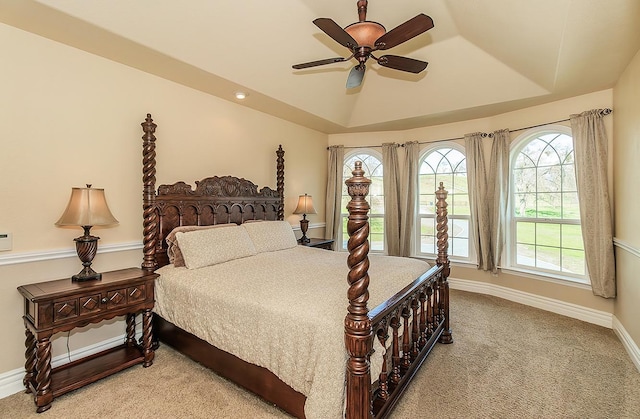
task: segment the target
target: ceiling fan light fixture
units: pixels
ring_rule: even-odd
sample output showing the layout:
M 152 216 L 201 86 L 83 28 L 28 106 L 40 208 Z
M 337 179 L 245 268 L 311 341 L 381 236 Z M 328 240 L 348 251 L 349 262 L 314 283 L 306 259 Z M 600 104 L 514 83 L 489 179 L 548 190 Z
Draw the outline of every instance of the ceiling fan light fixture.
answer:
M 357 42 L 359 47 L 366 47 L 373 48 L 376 40 L 386 33 L 385 27 L 379 23 L 371 21 L 355 22 L 343 29 Z

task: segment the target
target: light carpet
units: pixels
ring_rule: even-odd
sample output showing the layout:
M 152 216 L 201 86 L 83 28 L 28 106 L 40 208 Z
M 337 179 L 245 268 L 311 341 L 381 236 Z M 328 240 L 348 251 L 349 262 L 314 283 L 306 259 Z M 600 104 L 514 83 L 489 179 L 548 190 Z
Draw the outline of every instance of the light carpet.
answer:
M 612 330 L 504 300 L 500 298 L 451 290 L 451 321 L 454 343 L 450 345 L 437 345 L 391 416 L 395 419 L 422 418 L 640 418 L 640 375 Z M 288 415 L 163 345 L 156 353 L 154 365 L 149 368 L 134 367 L 54 400 L 51 409 L 38 415 L 30 395 L 19 393 L 0 400 L 0 417 L 5 418 L 244 418 L 289 418 Z

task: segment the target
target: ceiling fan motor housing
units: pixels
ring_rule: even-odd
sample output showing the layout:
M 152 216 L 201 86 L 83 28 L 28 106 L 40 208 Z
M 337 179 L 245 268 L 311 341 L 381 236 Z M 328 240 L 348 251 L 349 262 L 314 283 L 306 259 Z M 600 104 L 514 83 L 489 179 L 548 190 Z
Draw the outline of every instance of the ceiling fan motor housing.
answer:
M 343 29 L 358 43 L 358 46 L 363 47 L 374 48 L 376 40 L 386 33 L 385 27 L 379 23 L 371 21 L 364 21 L 351 24 Z

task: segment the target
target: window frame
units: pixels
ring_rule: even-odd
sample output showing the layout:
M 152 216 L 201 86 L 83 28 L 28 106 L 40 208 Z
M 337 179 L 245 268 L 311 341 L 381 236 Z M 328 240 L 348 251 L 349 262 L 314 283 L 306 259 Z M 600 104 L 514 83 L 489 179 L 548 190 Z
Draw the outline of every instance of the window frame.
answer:
M 466 151 L 464 146 L 456 142 L 450 141 L 441 141 L 429 145 L 420 151 L 418 163 L 417 195 L 415 201 L 414 233 L 415 237 L 413 243 L 413 255 L 420 258 L 433 259 L 437 258 L 437 249 L 434 249 L 436 253 L 421 252 L 421 222 L 423 218 L 431 219 L 435 219 L 435 213 L 431 216 L 420 213 L 420 168 L 428 155 L 440 149 L 452 149 L 461 153 L 464 157 L 466 163 Z M 452 255 L 449 251 L 449 258 L 451 262 L 466 263 L 476 263 L 477 259 L 474 244 L 474 230 L 471 226 L 471 215 L 458 215 L 448 214 L 449 224 L 449 231 L 451 231 L 453 220 L 459 219 L 466 220 L 469 226 L 468 239 L 468 257 Z M 450 235 L 449 240 L 449 249 L 452 249 L 452 238 Z M 445 185 L 445 189 L 449 192 L 453 185 Z M 435 200 L 435 189 L 433 192 Z
M 370 148 L 362 147 L 364 148 L 355 148 L 345 152 L 344 159 L 342 163 L 343 171 L 347 161 L 356 155 L 360 155 L 365 154 L 375 158 L 379 161 L 383 171 L 383 184 L 384 182 L 384 166 L 381 152 Z M 347 251 L 347 244 L 343 239 L 345 234 L 344 233 L 345 218 L 348 219 L 349 214 L 346 207 L 342 207 L 342 202 L 341 200 L 340 225 L 338 235 L 336 242 L 336 250 L 341 251 Z M 368 214 L 369 219 L 383 219 L 383 229 L 382 233 L 383 237 L 382 244 L 382 250 L 378 249 L 373 249 L 370 241 L 370 249 L 369 253 L 380 254 L 386 254 L 387 245 L 386 242 L 386 236 L 384 230 L 385 215 L 384 210 L 384 203 L 383 206 L 383 214 L 372 214 L 370 210 Z M 366 198 L 368 203 L 371 204 L 370 195 L 369 193 Z M 344 182 L 345 180 L 343 175 L 342 185 L 344 189 Z M 383 187 L 383 203 L 384 201 L 384 185 Z M 351 166 L 351 170 L 355 169 Z
M 563 134 L 573 138 L 572 130 L 569 126 L 553 124 L 533 128 L 523 132 L 511 142 L 509 160 L 509 192 L 507 209 L 506 240 L 503 256 L 507 266 L 501 266 L 503 270 L 519 272 L 542 277 L 583 284 L 590 284 L 589 276 L 586 266 L 586 259 L 585 257 L 584 275 L 526 265 L 517 264 L 517 222 L 530 222 L 535 224 L 558 225 L 561 230 L 563 225 L 577 225 L 581 227 L 581 220 L 557 218 L 520 217 L 515 215 L 515 179 L 514 175 L 515 163 L 522 150 L 535 139 L 548 134 Z M 564 248 L 559 237 L 559 249 L 561 254 Z M 560 193 L 565 190 L 561 185 Z M 576 183 L 576 192 L 578 187 Z

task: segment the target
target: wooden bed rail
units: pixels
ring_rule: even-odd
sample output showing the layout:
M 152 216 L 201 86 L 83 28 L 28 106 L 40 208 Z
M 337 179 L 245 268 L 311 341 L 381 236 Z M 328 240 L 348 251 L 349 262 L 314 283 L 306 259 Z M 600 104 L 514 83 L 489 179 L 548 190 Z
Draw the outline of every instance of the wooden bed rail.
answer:
M 345 318 L 345 344 L 349 357 L 346 369 L 346 419 L 385 418 L 399 400 L 409 383 L 436 343 L 453 343 L 449 323 L 449 288 L 447 279 L 449 274 L 448 243 L 447 192 L 441 182 L 437 192 L 436 215 L 438 255 L 435 266 L 384 303 L 370 312 L 367 306 L 369 279 L 368 273 L 369 231 L 368 214 L 369 206 L 366 199 L 371 181 L 365 177 L 361 162 L 356 162 L 353 177 L 345 181 L 351 200 L 347 206 L 349 213 L 347 228 L 349 235 L 348 247 L 349 255 L 347 262 L 349 269 L 348 312 Z M 375 384 L 371 386 L 370 356 L 373 351 L 374 336 L 378 339 L 383 356 L 382 369 Z M 389 363 L 387 349 L 391 346 L 391 358 Z M 389 345 L 389 329 L 393 331 Z M 386 369 L 391 364 L 391 370 Z

